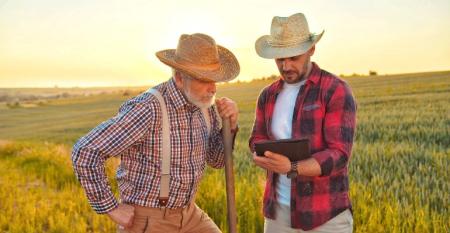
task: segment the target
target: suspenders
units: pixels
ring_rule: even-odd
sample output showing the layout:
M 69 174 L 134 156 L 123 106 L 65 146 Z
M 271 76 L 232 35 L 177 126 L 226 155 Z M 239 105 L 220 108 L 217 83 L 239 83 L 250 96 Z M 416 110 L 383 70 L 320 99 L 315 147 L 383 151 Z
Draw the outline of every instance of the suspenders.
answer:
M 162 96 L 158 90 L 152 88 L 148 92 L 156 97 L 159 102 L 161 107 L 162 119 L 162 155 L 161 153 L 162 163 L 161 170 L 160 191 L 159 202 L 160 206 L 165 207 L 167 204 L 169 196 L 170 171 L 170 166 L 171 152 L 170 141 L 169 120 L 166 105 L 164 100 Z

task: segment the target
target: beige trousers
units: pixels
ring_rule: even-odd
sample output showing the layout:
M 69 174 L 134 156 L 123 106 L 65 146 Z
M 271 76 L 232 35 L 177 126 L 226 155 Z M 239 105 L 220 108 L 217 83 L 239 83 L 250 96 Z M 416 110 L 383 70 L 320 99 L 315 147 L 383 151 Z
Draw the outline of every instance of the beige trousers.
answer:
M 200 209 L 195 203 L 191 203 L 190 205 L 183 209 L 182 208 L 178 209 L 152 208 L 134 205 L 135 209 L 135 213 L 132 227 L 124 229 L 118 229 L 118 233 L 187 233 L 222 233 L 216 225 L 205 212 Z
M 277 205 L 276 212 L 276 219 L 274 220 L 266 218 L 265 217 L 264 230 L 265 233 L 353 233 L 353 218 L 349 208 L 322 225 L 308 231 L 304 231 L 300 229 L 291 228 L 290 211 L 290 207 Z

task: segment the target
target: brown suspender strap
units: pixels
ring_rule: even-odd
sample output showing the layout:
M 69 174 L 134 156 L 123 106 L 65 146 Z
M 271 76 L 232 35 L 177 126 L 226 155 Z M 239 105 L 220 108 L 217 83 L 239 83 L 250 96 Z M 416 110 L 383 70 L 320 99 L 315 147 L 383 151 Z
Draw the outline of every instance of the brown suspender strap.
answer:
M 161 107 L 162 119 L 162 152 L 161 156 L 162 160 L 161 170 L 160 191 L 159 202 L 160 206 L 165 207 L 167 204 L 169 196 L 170 172 L 170 162 L 171 156 L 170 141 L 169 120 L 166 105 L 164 100 L 162 96 L 158 90 L 154 89 L 150 89 L 148 92 L 156 97 L 159 102 Z

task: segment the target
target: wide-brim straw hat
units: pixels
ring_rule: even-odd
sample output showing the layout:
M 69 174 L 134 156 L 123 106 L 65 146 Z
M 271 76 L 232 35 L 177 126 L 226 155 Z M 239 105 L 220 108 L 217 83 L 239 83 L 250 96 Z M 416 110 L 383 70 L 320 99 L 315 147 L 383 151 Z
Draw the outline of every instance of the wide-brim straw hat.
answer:
M 314 34 L 309 31 L 309 26 L 303 13 L 298 13 L 288 17 L 281 17 L 275 16 L 272 21 L 271 28 L 271 34 L 260 37 L 255 44 L 256 53 L 261 57 L 271 59 L 292 57 L 304 54 L 314 45 L 320 40 L 324 32 L 323 30 L 320 34 Z
M 207 35 L 199 33 L 190 35 L 184 34 L 180 36 L 177 49 L 168 49 L 157 52 L 156 55 L 160 61 L 173 68 L 187 74 L 192 77 L 203 81 L 216 82 L 224 82 L 232 80 L 237 77 L 240 71 L 239 63 L 233 53 L 227 49 L 221 46 L 216 44 L 213 38 Z

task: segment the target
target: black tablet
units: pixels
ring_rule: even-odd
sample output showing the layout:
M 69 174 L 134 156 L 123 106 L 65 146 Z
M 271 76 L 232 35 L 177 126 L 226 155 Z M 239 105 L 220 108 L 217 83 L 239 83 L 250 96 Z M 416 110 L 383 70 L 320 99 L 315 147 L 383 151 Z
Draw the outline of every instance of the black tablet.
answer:
M 255 149 L 257 156 L 264 156 L 264 151 L 270 151 L 276 153 L 281 154 L 287 157 L 292 161 L 297 161 L 306 159 L 310 157 L 310 152 L 309 139 L 283 139 L 279 140 L 272 140 L 256 142 L 255 145 Z

